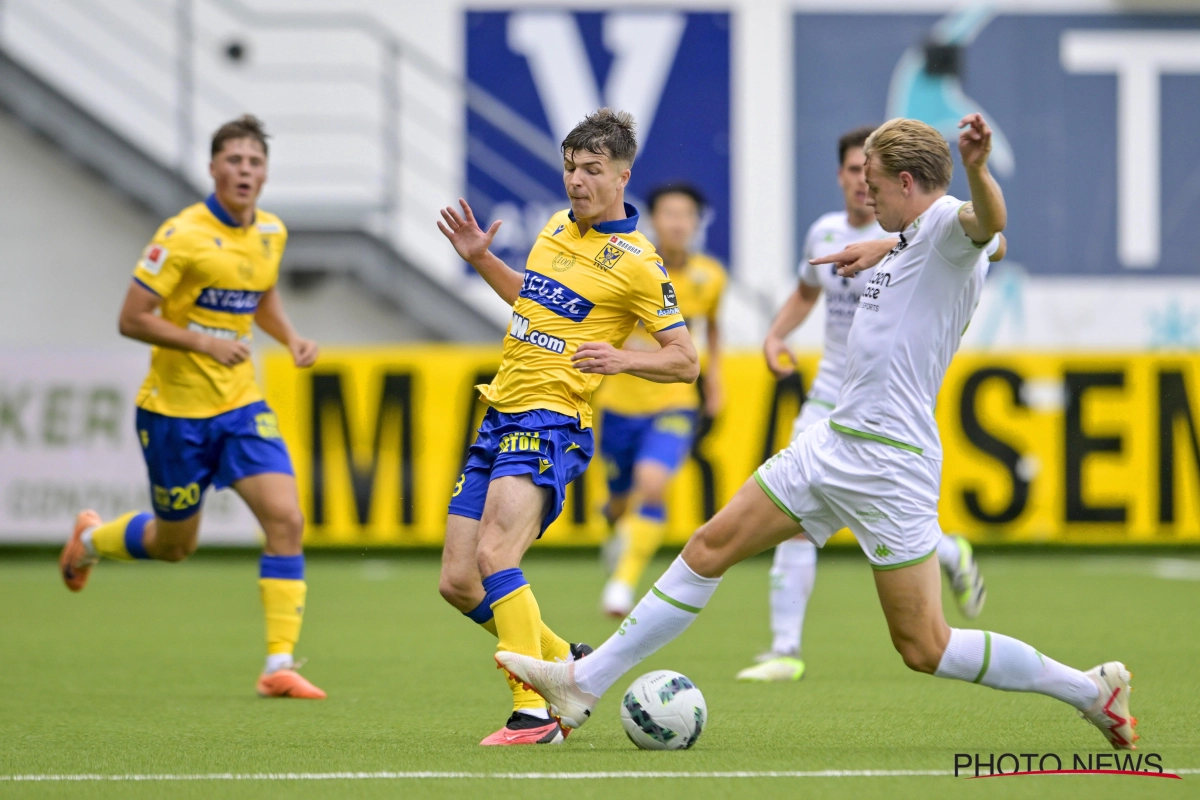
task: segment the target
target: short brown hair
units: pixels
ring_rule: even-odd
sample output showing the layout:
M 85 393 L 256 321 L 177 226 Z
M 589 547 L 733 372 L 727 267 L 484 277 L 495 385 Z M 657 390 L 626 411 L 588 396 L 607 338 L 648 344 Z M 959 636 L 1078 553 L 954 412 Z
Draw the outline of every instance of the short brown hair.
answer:
M 914 119 L 896 118 L 883 124 L 869 136 L 864 146 L 867 157 L 875 156 L 885 171 L 893 177 L 907 171 L 924 190 L 931 191 L 947 188 L 952 180 L 953 164 L 949 147 L 941 133 L 926 123 Z
M 846 154 L 849 150 L 857 148 L 863 148 L 867 139 L 876 128 L 876 125 L 867 125 L 855 128 L 841 135 L 838 140 L 838 154 L 839 166 L 844 165 Z
M 268 146 L 267 141 L 269 137 L 265 130 L 264 123 L 252 114 L 245 114 L 237 119 L 227 122 L 219 127 L 212 137 L 211 150 L 211 156 L 215 157 L 221 150 L 227 141 L 238 139 L 247 138 L 257 141 L 261 145 L 264 155 L 268 155 Z
M 607 156 L 614 161 L 632 165 L 637 152 L 636 123 L 631 113 L 624 111 L 614 111 L 608 107 L 604 107 L 589 115 L 574 127 L 561 144 L 561 150 L 564 156 L 570 151 L 584 151 Z

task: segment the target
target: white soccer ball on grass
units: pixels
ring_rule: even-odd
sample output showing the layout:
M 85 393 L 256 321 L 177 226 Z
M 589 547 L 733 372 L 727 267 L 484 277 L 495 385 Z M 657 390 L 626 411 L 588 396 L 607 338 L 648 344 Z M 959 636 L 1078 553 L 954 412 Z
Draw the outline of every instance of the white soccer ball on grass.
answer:
M 699 737 L 707 720 L 707 709 L 704 697 L 691 680 L 679 673 L 667 670 L 660 670 L 640 676 L 634 681 L 623 696 L 620 714 L 623 726 L 630 740 L 639 748 L 650 750 L 674 750 L 691 748 Z

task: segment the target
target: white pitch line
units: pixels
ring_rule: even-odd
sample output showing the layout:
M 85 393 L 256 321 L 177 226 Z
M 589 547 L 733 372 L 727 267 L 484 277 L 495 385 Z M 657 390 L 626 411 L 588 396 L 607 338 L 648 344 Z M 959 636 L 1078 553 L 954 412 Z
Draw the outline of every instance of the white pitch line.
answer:
M 149 774 L 58 774 L 0 775 L 0 782 L 93 782 L 116 781 L 122 782 L 157 781 L 264 781 L 462 779 L 565 780 L 604 779 L 685 778 L 716 778 L 735 779 L 758 778 L 813 778 L 951 776 L 952 772 L 944 770 L 822 770 L 818 771 L 724 771 L 702 772 L 654 771 L 590 772 L 441 772 L 431 771 L 395 772 L 267 773 Z
M 633 779 L 661 778 L 666 779 L 837 778 L 921 777 L 926 776 L 948 777 L 954 774 L 948 770 L 819 770 L 815 771 L 721 771 L 699 772 L 660 771 L 565 772 L 442 772 L 434 771 L 386 772 L 268 773 L 148 774 L 50 774 L 0 775 L 0 782 L 171 782 L 194 781 L 294 781 L 470 779 L 554 780 Z M 1180 775 L 1200 774 L 1200 769 L 1167 769 L 1163 771 Z

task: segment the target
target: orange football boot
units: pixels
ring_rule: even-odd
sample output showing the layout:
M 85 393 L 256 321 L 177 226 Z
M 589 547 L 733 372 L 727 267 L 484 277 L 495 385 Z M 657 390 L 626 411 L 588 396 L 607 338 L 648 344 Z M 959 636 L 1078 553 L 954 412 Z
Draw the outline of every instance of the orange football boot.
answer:
M 68 589 L 75 593 L 81 591 L 86 584 L 92 567 L 100 559 L 88 555 L 81 538 L 83 533 L 89 528 L 98 526 L 103 523 L 97 512 L 89 509 L 79 512 L 76 518 L 73 533 L 61 552 L 59 565 L 61 575 Z
M 256 686 L 257 693 L 262 697 L 285 697 L 301 699 L 325 699 L 327 694 L 300 675 L 294 667 L 290 669 L 281 669 L 261 675 Z
M 543 719 L 514 711 L 506 725 L 480 742 L 481 746 L 497 746 L 543 744 L 560 744 L 565 740 L 564 730 L 556 718 Z

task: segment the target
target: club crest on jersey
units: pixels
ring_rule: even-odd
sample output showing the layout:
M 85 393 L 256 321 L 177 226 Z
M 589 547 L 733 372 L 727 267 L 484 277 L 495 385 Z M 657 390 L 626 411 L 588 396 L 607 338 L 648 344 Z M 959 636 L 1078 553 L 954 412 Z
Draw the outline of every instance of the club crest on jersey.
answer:
M 151 244 L 146 249 L 141 260 L 140 265 L 146 271 L 154 275 L 159 274 L 168 256 L 168 249 L 158 244 Z
M 199 307 L 226 313 L 239 314 L 254 314 L 263 292 L 244 290 L 233 290 L 210 287 L 202 290 L 194 305 Z
M 541 348 L 557 354 L 563 354 L 565 350 L 565 340 L 544 333 L 536 330 L 529 330 L 530 322 L 528 318 L 514 312 L 512 316 L 509 332 L 509 336 L 518 340 Z
M 605 244 L 601 251 L 594 257 L 594 262 L 597 267 L 606 272 L 612 269 L 623 255 L 624 253 L 616 247 L 611 244 Z
M 576 256 L 564 252 L 560 252 L 551 260 L 551 268 L 557 272 L 565 272 L 571 269 L 576 264 Z
M 530 300 L 544 307 L 555 314 L 575 322 L 580 322 L 587 317 L 595 305 L 561 283 L 549 277 L 527 270 L 524 275 L 520 297 Z
M 615 235 L 612 235 L 609 240 L 609 243 L 622 250 L 636 256 L 643 254 L 643 249 L 627 242 Z

